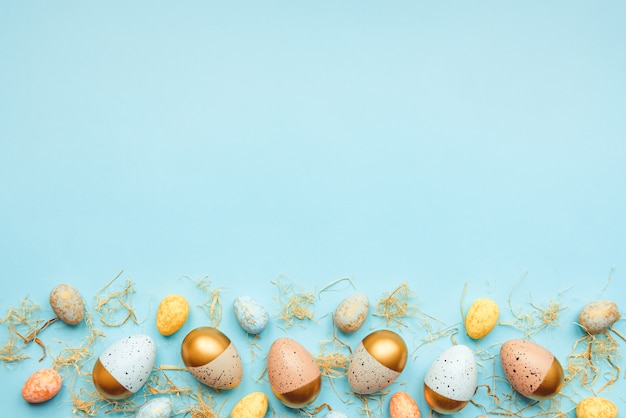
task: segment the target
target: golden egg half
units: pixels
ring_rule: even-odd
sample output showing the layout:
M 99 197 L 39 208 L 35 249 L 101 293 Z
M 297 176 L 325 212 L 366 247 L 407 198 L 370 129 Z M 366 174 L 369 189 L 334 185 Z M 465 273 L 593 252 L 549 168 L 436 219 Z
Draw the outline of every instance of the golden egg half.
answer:
M 235 346 L 225 334 L 215 328 L 209 327 L 202 327 L 192 330 L 183 340 L 181 348 L 181 357 L 188 370 L 197 380 L 214 389 L 230 389 L 238 386 L 242 379 L 243 371 L 241 359 Z
M 516 391 L 524 396 L 536 400 L 543 400 L 551 398 L 559 392 L 564 382 L 564 374 L 562 366 L 556 357 L 545 348 L 535 343 L 524 340 L 509 340 L 502 345 L 500 352 L 500 360 L 507 379 Z
M 267 359 L 267 371 L 270 384 L 273 393 L 283 404 L 291 408 L 302 408 L 313 402 L 319 394 L 321 389 L 321 375 L 319 367 L 310 353 L 300 344 L 289 338 L 278 338 L 270 347 Z
M 400 335 L 390 330 L 380 330 L 371 333 L 362 340 L 355 350 L 348 368 L 348 382 L 353 391 L 362 394 L 368 394 L 376 392 L 384 388 L 394 382 L 404 369 L 408 355 L 406 344 Z

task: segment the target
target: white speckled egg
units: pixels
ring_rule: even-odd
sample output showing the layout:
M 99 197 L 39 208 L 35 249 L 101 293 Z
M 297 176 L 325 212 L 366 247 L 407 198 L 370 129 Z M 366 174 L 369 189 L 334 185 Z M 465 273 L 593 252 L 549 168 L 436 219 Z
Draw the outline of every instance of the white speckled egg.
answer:
M 369 301 L 367 296 L 363 293 L 355 293 L 345 298 L 338 306 L 333 315 L 334 322 L 338 329 L 346 333 L 350 333 L 354 332 L 360 328 L 366 320 L 369 310 Z
M 125 399 L 138 391 L 147 381 L 156 359 L 156 347 L 152 339 L 146 335 L 133 335 L 120 340 L 113 344 L 100 355 L 93 368 L 92 376 L 95 387 L 104 397 L 112 400 Z
M 427 372 L 424 381 L 424 398 L 432 409 L 442 414 L 452 414 L 464 408 L 475 393 L 477 386 L 477 364 L 472 350 L 464 345 L 456 345 L 442 352 L 433 363 Z
M 170 398 L 164 397 L 157 397 L 143 404 L 136 414 L 136 418 L 170 418 L 173 411 L 173 404 Z
M 324 416 L 324 418 L 349 418 L 348 415 L 342 412 L 332 410 L 334 411 L 332 411 L 327 412 Z
M 70 325 L 76 325 L 82 321 L 84 314 L 84 301 L 78 290 L 73 286 L 66 284 L 60 284 L 51 291 L 49 298 L 50 305 L 54 312 L 60 320 Z
M 604 332 L 620 319 L 621 315 L 618 310 L 617 304 L 614 302 L 606 300 L 597 300 L 589 303 L 582 308 L 579 314 L 578 323 L 590 334 L 598 334 Z
M 235 346 L 227 336 L 215 328 L 209 327 L 201 327 L 193 330 L 183 340 L 181 348 L 181 355 L 184 363 L 189 371 L 197 380 L 214 389 L 230 389 L 238 386 L 242 379 L 243 372 L 242 361 Z
M 321 375 L 319 367 L 309 352 L 300 344 L 289 338 L 278 338 L 270 347 L 267 359 L 267 372 L 271 388 L 275 396 L 285 405 L 291 408 L 301 408 L 313 402 L 317 397 L 321 389 Z
M 260 334 L 266 327 L 269 320 L 269 315 L 266 309 L 256 300 L 248 296 L 239 296 L 234 301 L 233 307 L 236 320 L 245 331 L 250 334 Z
M 379 330 L 368 335 L 358 345 L 354 352 L 348 368 L 348 383 L 354 392 L 362 394 L 369 394 L 379 391 L 394 382 L 404 369 L 408 355 L 406 344 L 400 335 L 390 330 Z

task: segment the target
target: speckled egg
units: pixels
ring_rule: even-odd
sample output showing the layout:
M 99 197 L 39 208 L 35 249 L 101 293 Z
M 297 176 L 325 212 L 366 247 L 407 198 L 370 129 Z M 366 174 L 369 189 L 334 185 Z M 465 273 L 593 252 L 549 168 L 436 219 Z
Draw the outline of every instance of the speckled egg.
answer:
M 563 384 L 564 374 L 562 366 L 552 353 L 538 344 L 524 340 L 509 340 L 502 345 L 500 352 L 500 360 L 507 379 L 515 390 L 524 396 L 536 400 L 542 400 L 551 398 L 559 392 Z
M 156 322 L 157 330 L 164 336 L 170 336 L 180 329 L 184 324 L 187 319 L 189 312 L 189 305 L 186 299 L 182 295 L 174 294 L 170 294 L 163 298 L 163 299 L 159 305 L 156 316 Z
M 366 319 L 369 311 L 369 301 L 367 296 L 363 293 L 355 293 L 345 298 L 338 306 L 333 315 L 334 322 L 338 329 L 345 333 L 351 333 L 357 331 L 362 326 Z
M 271 388 L 275 396 L 285 405 L 291 408 L 301 408 L 313 402 L 317 397 L 321 389 L 321 375 L 319 367 L 310 353 L 300 344 L 289 338 L 278 338 L 270 347 L 267 359 L 267 371 Z
M 269 319 L 269 315 L 266 309 L 256 300 L 248 296 L 239 296 L 234 300 L 233 307 L 235 316 L 237 321 L 240 325 L 247 333 L 256 335 L 262 332 L 267 326 Z
M 598 301 L 593 301 L 584 306 L 579 313 L 578 322 L 589 334 L 596 334 L 604 332 L 620 319 L 621 315 L 618 310 L 616 303 L 606 300 L 596 300 Z
M 28 403 L 41 403 L 49 400 L 58 394 L 62 386 L 62 379 L 58 372 L 50 368 L 45 368 L 39 370 L 34 373 L 27 379 L 22 388 L 22 396 Z
M 184 363 L 189 371 L 197 380 L 214 389 L 231 389 L 239 385 L 242 379 L 243 371 L 242 362 L 236 347 L 227 336 L 215 328 L 209 327 L 201 327 L 193 330 L 183 340 L 181 348 L 181 355 Z
M 380 330 L 371 333 L 360 342 L 353 354 L 348 369 L 348 382 L 353 391 L 360 394 L 369 394 L 379 391 L 394 382 L 404 369 L 408 355 L 406 344 L 400 335 L 390 330 Z
M 421 414 L 419 408 L 417 404 L 414 400 L 408 393 L 404 392 L 395 392 L 390 401 L 390 418 L 421 418 Z
M 473 339 L 481 339 L 491 332 L 496 325 L 499 317 L 499 307 L 494 300 L 487 298 L 480 298 L 473 302 L 470 306 L 465 317 L 465 325 L 466 333 Z
M 137 412 L 135 416 L 137 418 L 170 418 L 173 411 L 173 403 L 170 398 L 166 397 L 157 397 L 143 404 Z
M 471 399 L 477 389 L 477 362 L 471 349 L 464 345 L 454 345 L 439 355 L 427 371 L 424 381 L 424 398 L 432 409 L 442 414 L 451 414 L 459 411 L 465 407 Z
M 84 314 L 85 307 L 83 298 L 76 288 L 67 284 L 60 284 L 51 291 L 49 298 L 49 302 L 54 312 L 60 320 L 70 325 L 76 325 L 82 321 Z
M 607 399 L 599 397 L 590 397 L 579 402 L 576 408 L 576 418 L 618 418 L 618 409 L 616 405 Z
M 94 385 L 99 392 L 107 399 L 116 400 L 128 398 L 139 390 L 147 381 L 156 359 L 156 347 L 152 339 L 146 335 L 133 335 L 118 341 L 105 350 L 98 358 L 93 368 L 92 377 Z
M 328 412 L 324 415 L 324 418 L 349 418 L 348 415 L 342 412 L 333 410 Z
M 264 418 L 268 410 L 268 405 L 269 405 L 267 396 L 262 392 L 255 392 L 247 395 L 240 400 L 235 406 L 231 412 L 231 418 Z

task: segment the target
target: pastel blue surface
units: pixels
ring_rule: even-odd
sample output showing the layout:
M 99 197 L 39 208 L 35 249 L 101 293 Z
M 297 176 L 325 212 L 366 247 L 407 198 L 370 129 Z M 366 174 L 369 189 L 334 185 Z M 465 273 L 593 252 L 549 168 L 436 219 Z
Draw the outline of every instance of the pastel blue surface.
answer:
M 504 323 L 514 320 L 510 309 L 534 313 L 556 300 L 563 304 L 558 326 L 540 331 L 531 338 L 550 349 L 564 362 L 582 331 L 573 324 L 582 305 L 596 298 L 613 299 L 622 307 L 626 226 L 626 48 L 626 5 L 622 2 L 368 2 L 151 2 L 0 2 L 0 261 L 3 274 L 0 316 L 28 296 L 41 306 L 40 318 L 51 317 L 47 296 L 56 284 L 66 282 L 77 287 L 93 310 L 93 296 L 123 268 L 115 288 L 131 277 L 134 285 L 133 303 L 139 323 L 103 329 L 106 336 L 94 345 L 95 355 L 123 335 L 147 333 L 157 342 L 157 364 L 181 365 L 180 343 L 188 331 L 209 321 L 199 306 L 206 298 L 193 283 L 204 276 L 221 292 L 224 316 L 220 327 L 236 344 L 244 361 L 244 380 L 238 388 L 215 395 L 224 417 L 247 392 L 264 391 L 278 416 L 294 414 L 275 399 L 263 374 L 265 354 L 274 338 L 289 335 L 317 355 L 320 342 L 333 338 L 329 313 L 352 291 L 366 292 L 373 304 L 404 281 L 410 285 L 420 312 L 436 318 L 433 327 L 460 326 L 456 341 L 497 355 L 482 362 L 478 382 L 493 385 L 493 375 L 502 375 L 497 356 L 500 343 L 524 335 L 514 327 L 500 325 L 483 342 L 471 342 L 461 327 L 461 295 L 467 282 L 465 304 L 488 295 L 499 303 Z M 44 405 L 30 406 L 18 392 L 25 379 L 39 367 L 48 367 L 64 345 L 80 343 L 88 329 L 55 323 L 39 335 L 50 354 L 39 364 L 41 349 L 33 343 L 26 349 L 30 359 L 0 367 L 0 398 L 5 416 L 71 416 L 72 406 L 67 380 L 60 395 Z M 448 337 L 420 346 L 427 333 L 409 319 L 410 329 L 401 329 L 411 352 L 409 364 L 391 391 L 409 391 L 427 416 L 422 390 L 424 374 L 437 355 L 452 344 Z M 275 281 L 281 277 L 315 293 L 339 278 L 352 277 L 355 289 L 344 281 L 319 294 L 313 320 L 288 329 L 276 316 L 280 306 Z M 232 300 L 245 293 L 262 302 L 272 317 L 253 360 L 249 339 L 232 316 Z M 159 301 L 170 292 L 187 296 L 193 309 L 185 327 L 168 339 L 157 334 L 154 318 Z M 326 379 L 318 401 L 358 417 L 361 401 L 348 394 L 347 379 L 337 379 L 333 390 Z M 592 395 L 606 381 L 603 374 L 590 389 L 568 385 L 562 411 L 572 414 L 573 402 Z M 361 331 L 340 338 L 354 348 L 369 331 L 386 327 L 382 319 L 370 316 Z M 626 385 L 622 376 L 601 394 L 623 409 Z M 379 417 L 386 415 L 390 394 L 370 406 Z M 457 415 L 471 418 L 485 411 L 472 404 Z M 493 411 L 484 387 L 473 399 Z M 7 340 L 6 326 L 1 326 L 0 344 Z M 622 320 L 614 328 L 626 333 Z M 621 352 L 626 343 L 615 336 Z

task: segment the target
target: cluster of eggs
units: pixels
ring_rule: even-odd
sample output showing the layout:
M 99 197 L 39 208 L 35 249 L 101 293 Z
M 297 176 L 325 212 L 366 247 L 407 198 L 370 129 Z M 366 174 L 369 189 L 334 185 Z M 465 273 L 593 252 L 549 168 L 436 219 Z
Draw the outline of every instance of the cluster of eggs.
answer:
M 94 386 L 103 397 L 114 401 L 128 398 L 141 389 L 148 380 L 156 358 L 156 344 L 148 335 L 132 335 L 116 342 L 103 351 L 94 364 L 92 376 Z M 267 373 L 271 390 L 277 399 L 289 408 L 303 408 L 316 400 L 322 387 L 320 368 L 310 353 L 295 340 L 283 336 L 273 342 L 267 354 Z M 478 386 L 477 362 L 471 349 L 467 345 L 455 344 L 437 356 L 424 376 L 423 397 L 432 410 L 442 414 L 450 414 L 460 411 L 470 402 Z M 355 393 L 365 395 L 379 392 L 394 382 L 404 370 L 408 357 L 407 347 L 402 337 L 394 331 L 383 329 L 371 333 L 361 340 L 353 352 L 347 371 L 348 384 Z M 198 327 L 188 333 L 181 343 L 181 358 L 187 369 L 198 381 L 217 390 L 231 389 L 238 386 L 243 376 L 242 362 L 236 347 L 224 333 L 213 327 Z M 555 356 L 542 346 L 526 340 L 510 340 L 501 345 L 500 362 L 506 378 L 515 390 L 529 399 L 538 400 L 548 399 L 559 393 L 564 381 L 563 368 Z M 361 328 L 369 313 L 369 301 L 364 293 L 356 293 L 343 299 L 333 313 L 333 322 L 343 333 L 353 333 Z M 499 318 L 498 305 L 490 299 L 480 298 L 471 305 L 464 318 L 466 334 L 473 339 L 481 339 L 491 332 Z M 70 325 L 76 325 L 83 320 L 84 302 L 77 288 L 64 284 L 54 288 L 50 295 L 50 304 L 58 319 Z M 581 309 L 578 323 L 589 335 L 604 332 L 621 317 L 616 304 L 609 301 L 593 301 Z M 160 303 L 156 317 L 157 330 L 165 337 L 174 334 L 184 325 L 189 313 L 189 305 L 182 295 L 168 295 Z M 55 396 L 62 386 L 61 376 L 53 369 L 42 369 L 33 374 L 23 386 L 22 395 L 30 403 L 44 402 Z M 260 303 L 248 296 L 240 296 L 234 300 L 233 310 L 238 323 L 248 334 L 260 334 L 268 324 L 269 315 Z M 268 398 L 263 392 L 256 392 L 243 397 L 230 412 L 233 418 L 264 417 L 268 409 Z M 407 392 L 397 392 L 390 398 L 390 418 L 421 416 L 417 404 Z M 169 398 L 159 397 L 144 404 L 137 412 L 136 417 L 170 417 L 174 406 Z M 588 398 L 578 404 L 577 417 L 590 417 L 599 409 L 609 411 L 607 417 L 617 416 L 617 410 L 610 401 L 600 398 Z M 329 418 L 345 417 L 344 413 L 332 410 L 325 415 Z

